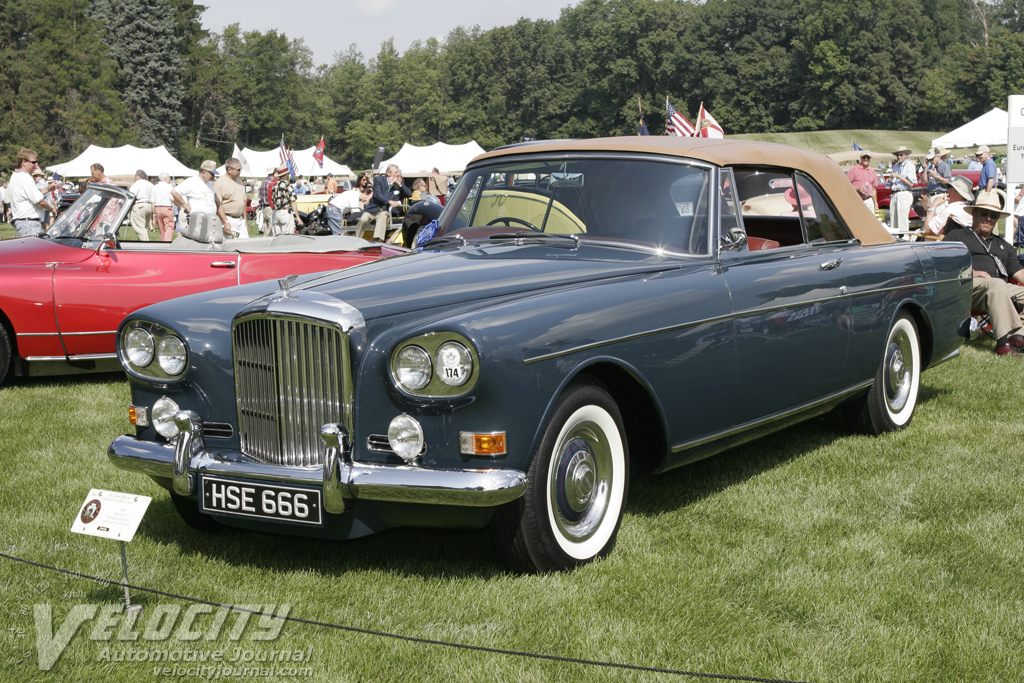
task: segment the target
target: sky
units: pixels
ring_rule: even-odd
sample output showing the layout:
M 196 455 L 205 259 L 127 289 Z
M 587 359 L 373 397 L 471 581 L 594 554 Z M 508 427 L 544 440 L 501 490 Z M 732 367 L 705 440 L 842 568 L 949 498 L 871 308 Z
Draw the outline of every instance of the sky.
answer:
M 300 37 L 311 51 L 316 65 L 333 63 L 335 53 L 345 53 L 353 43 L 366 62 L 378 54 L 382 42 L 392 37 L 397 52 L 404 53 L 415 40 L 425 41 L 432 37 L 442 40 L 453 28 L 478 26 L 483 30 L 513 24 L 520 18 L 553 20 L 559 17 L 562 8 L 578 4 L 579 0 L 325 0 L 195 0 L 207 7 L 201 19 L 204 29 L 220 33 L 229 24 L 238 23 L 242 31 L 255 30 L 262 32 L 275 30 L 293 39 Z

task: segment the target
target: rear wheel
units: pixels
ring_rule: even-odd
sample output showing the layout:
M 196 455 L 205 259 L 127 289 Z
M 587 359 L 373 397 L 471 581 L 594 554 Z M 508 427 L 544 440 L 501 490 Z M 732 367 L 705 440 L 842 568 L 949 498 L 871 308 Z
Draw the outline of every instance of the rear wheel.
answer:
M 860 411 L 860 420 L 867 429 L 876 434 L 903 429 L 910 423 L 914 413 L 919 392 L 922 360 L 917 326 L 909 315 L 901 315 L 891 327 L 887 339 L 882 362 L 876 374 L 874 382 L 865 399 Z
M 10 370 L 12 357 L 12 349 L 9 337 L 5 328 L 0 324 L 0 387 L 3 384 Z
M 619 410 L 609 394 L 599 383 L 579 380 L 567 388 L 546 427 L 540 447 L 534 455 L 528 474 L 530 483 L 526 494 L 500 511 L 493 528 L 499 549 L 513 567 L 520 571 L 543 572 L 569 569 L 589 562 L 610 552 L 614 545 L 623 514 L 628 484 L 628 454 Z

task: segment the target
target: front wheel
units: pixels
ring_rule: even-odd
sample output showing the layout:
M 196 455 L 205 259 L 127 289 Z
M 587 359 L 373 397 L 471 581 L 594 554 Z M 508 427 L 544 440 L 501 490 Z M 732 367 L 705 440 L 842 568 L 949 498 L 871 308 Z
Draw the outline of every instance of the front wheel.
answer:
M 12 347 L 6 329 L 0 324 L 0 385 L 2 385 L 6 378 L 11 367 L 12 353 Z
M 917 326 L 909 315 L 901 315 L 892 326 L 888 335 L 881 364 L 861 409 L 861 422 L 876 435 L 905 428 L 911 422 L 916 406 L 920 384 L 922 360 Z
M 546 426 L 542 440 L 529 469 L 529 488 L 522 498 L 502 508 L 493 527 L 499 549 L 513 567 L 520 571 L 543 572 L 570 569 L 606 555 L 613 548 L 621 522 L 628 484 L 628 456 L 621 416 L 615 403 L 602 385 L 592 381 L 576 381 L 566 389 Z

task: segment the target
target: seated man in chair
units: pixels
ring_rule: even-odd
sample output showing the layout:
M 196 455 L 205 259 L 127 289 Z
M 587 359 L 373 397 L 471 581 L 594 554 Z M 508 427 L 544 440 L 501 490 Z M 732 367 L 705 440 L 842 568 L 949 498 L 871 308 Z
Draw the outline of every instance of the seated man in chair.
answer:
M 990 317 L 997 343 L 995 350 L 996 354 L 1022 357 L 1020 349 L 1024 348 L 1024 325 L 1018 307 L 1024 307 L 1024 267 L 1017 259 L 1013 247 L 993 232 L 996 223 L 1010 215 L 1003 207 L 998 192 L 980 190 L 975 203 L 964 208 L 972 217 L 971 227 L 956 227 L 947 231 L 944 240 L 962 242 L 967 246 L 971 255 L 973 268 L 972 309 L 986 312 Z
M 359 218 L 356 232 L 357 236 L 362 236 L 363 231 L 367 229 L 371 220 L 375 221 L 373 240 L 379 242 L 384 240 L 390 223 L 393 209 L 401 210 L 402 200 L 409 198 L 412 194 L 411 190 L 404 185 L 401 170 L 394 164 L 388 164 L 385 176 L 378 176 L 373 179 L 373 194 L 370 201 Z

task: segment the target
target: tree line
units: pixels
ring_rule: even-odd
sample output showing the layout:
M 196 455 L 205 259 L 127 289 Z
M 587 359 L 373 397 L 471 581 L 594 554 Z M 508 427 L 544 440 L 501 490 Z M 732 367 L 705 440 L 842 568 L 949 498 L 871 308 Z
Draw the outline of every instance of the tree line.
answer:
M 702 101 L 729 134 L 859 128 L 948 131 L 1024 90 L 1024 0 L 584 0 L 562 11 L 558 20 L 527 20 L 489 30 L 458 26 L 442 40 L 417 41 L 401 54 L 389 39 L 368 59 L 352 45 L 325 65 L 316 65 L 302 38 L 229 26 L 219 35 L 201 28 L 202 7 L 191 0 L 0 0 L 0 164 L 11 169 L 18 148 L 31 146 L 49 163 L 66 161 L 90 145 L 163 145 L 192 167 L 205 158 L 225 159 L 234 143 L 262 150 L 278 145 L 282 133 L 292 147 L 308 147 L 324 136 L 328 155 L 357 169 L 368 167 L 378 144 L 393 155 L 402 144 L 463 143 L 474 139 L 486 149 L 522 140 L 636 134 L 639 106 L 652 133 L 663 132 L 666 96 L 691 119 Z

